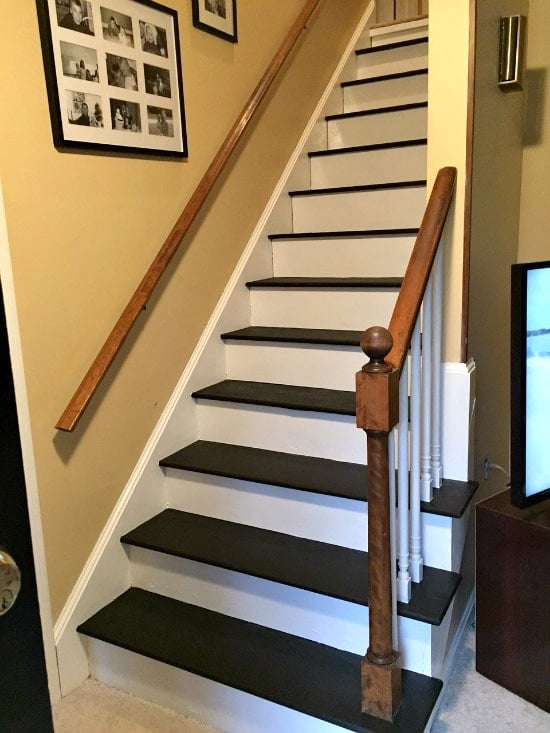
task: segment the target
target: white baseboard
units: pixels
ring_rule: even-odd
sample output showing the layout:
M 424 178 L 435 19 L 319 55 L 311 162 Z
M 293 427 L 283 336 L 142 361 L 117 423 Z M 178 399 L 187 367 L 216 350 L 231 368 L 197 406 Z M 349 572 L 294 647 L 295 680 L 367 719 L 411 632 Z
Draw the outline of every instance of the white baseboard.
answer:
M 67 694 L 89 676 L 89 663 L 83 642 L 76 631 L 77 625 L 130 586 L 130 568 L 128 558 L 119 541 L 121 535 L 161 510 L 164 504 L 164 475 L 158 468 L 158 460 L 197 438 L 196 406 L 190 396 L 195 389 L 224 377 L 225 362 L 220 334 L 247 324 L 249 317 L 248 294 L 243 284 L 248 280 L 271 275 L 272 261 L 266 242 L 267 226 L 278 228 L 289 216 L 287 191 L 296 183 L 289 179 L 311 135 L 319 135 L 316 127 L 344 66 L 374 8 L 374 3 L 370 2 L 300 139 L 223 293 L 193 354 L 182 375 L 89 558 L 55 626 L 54 633 L 57 649 L 62 696 Z

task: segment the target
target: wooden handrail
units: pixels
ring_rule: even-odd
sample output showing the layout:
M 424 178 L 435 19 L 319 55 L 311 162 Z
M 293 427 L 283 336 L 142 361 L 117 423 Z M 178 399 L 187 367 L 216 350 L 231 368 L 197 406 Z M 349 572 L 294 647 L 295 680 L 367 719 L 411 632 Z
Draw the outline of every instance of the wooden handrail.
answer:
M 393 721 L 401 701 L 401 676 L 398 653 L 393 649 L 392 626 L 392 598 L 391 581 L 393 570 L 391 563 L 388 436 L 398 422 L 399 404 L 399 378 L 409 347 L 452 198 L 456 179 L 456 168 L 441 168 L 436 178 L 390 322 L 389 328 L 373 327 L 366 330 L 361 336 L 361 347 L 370 360 L 357 375 L 356 388 L 356 412 L 357 426 L 365 430 L 367 437 L 367 476 L 369 491 L 368 545 L 369 549 L 369 647 L 361 665 L 362 711 L 389 721 Z
M 436 177 L 420 228 L 399 293 L 388 328 L 393 340 L 393 345 L 385 361 L 401 372 L 409 348 L 413 330 L 419 313 L 425 290 L 452 198 L 456 179 L 456 169 L 451 167 L 441 168 Z
M 160 278 L 180 246 L 182 239 L 187 232 L 226 165 L 231 155 L 281 68 L 293 50 L 299 37 L 322 0 L 307 0 L 255 89 L 222 144 L 177 221 L 137 288 L 58 421 L 55 428 L 64 431 L 73 431 L 137 319 L 150 297 Z

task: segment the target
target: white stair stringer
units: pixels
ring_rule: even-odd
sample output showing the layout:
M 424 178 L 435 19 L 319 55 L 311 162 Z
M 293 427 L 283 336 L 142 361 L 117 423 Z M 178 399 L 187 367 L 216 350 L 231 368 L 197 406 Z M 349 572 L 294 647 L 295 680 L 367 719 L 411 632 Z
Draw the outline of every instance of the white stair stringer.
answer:
M 279 197 L 270 201 L 271 214 L 255 234 L 256 248 L 251 243 L 205 341 L 167 422 L 166 436 L 157 437 L 135 495 L 138 503 L 147 495 L 146 508 L 117 523 L 110 543 L 151 514 L 154 493 L 159 511 L 167 507 L 358 549 L 366 549 L 367 503 L 224 477 L 167 469 L 154 471 L 154 462 L 183 446 L 178 433 L 185 432 L 185 441 L 206 440 L 364 464 L 367 450 L 364 433 L 356 428 L 354 416 L 322 413 L 190 398 L 191 391 L 224 378 L 314 386 L 353 391 L 353 375 L 366 359 L 358 348 L 312 345 L 229 342 L 224 346 L 218 337 L 224 332 L 252 325 L 306 328 L 361 330 L 375 323 L 387 326 L 397 293 L 396 288 L 252 288 L 247 292 L 245 281 L 270 277 L 402 277 L 415 233 L 361 235 L 366 230 L 415 229 L 425 208 L 425 145 L 403 147 L 401 159 L 393 149 L 360 153 L 347 157 L 352 184 L 342 179 L 346 162 L 307 160 L 307 145 L 294 155 L 295 171 L 286 170 Z M 361 654 L 368 646 L 368 608 L 220 568 L 143 549 L 120 547 L 116 554 L 120 592 L 129 584 Z M 102 642 L 86 639 L 90 672 L 99 679 L 231 733 L 326 733 L 343 729 Z M 426 93 L 391 81 L 364 85 L 380 91 L 380 98 L 362 99 L 358 88 L 344 87 L 347 108 L 357 109 L 357 114 L 340 116 L 342 90 L 325 93 L 326 106 L 308 128 L 315 148 L 371 145 L 426 137 L 426 106 L 407 107 L 411 100 L 425 102 Z M 443 668 L 452 621 L 460 611 L 453 601 L 440 626 L 399 617 L 400 650 L 405 668 L 436 676 Z M 468 519 L 422 513 L 426 565 L 458 571 Z M 391 64 L 402 64 L 405 71 L 419 67 L 421 60 L 405 60 L 400 51 L 385 56 L 378 69 L 370 65 L 377 55 L 370 53 L 367 72 L 359 55 L 353 77 L 387 74 Z M 389 182 L 419 181 L 415 186 L 287 196 L 299 186 L 327 189 Z M 321 233 L 320 237 L 267 240 L 267 233 Z M 77 624 L 94 608 L 90 598 L 73 613 Z M 405 109 L 361 114 L 365 108 L 390 104 Z M 96 593 L 96 609 L 105 603 L 102 589 Z M 337 231 L 356 231 L 357 235 L 333 236 Z M 65 646 L 63 657 L 76 647 Z

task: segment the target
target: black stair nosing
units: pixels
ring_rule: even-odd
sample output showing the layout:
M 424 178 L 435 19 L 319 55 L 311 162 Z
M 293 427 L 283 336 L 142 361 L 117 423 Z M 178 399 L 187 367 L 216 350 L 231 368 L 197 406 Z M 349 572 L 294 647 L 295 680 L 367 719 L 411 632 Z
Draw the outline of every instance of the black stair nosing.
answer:
M 363 606 L 368 606 L 368 553 L 362 551 L 233 522 L 171 509 L 166 509 L 122 537 L 122 543 L 240 573 Z M 434 626 L 440 625 L 459 585 L 461 579 L 458 574 L 424 565 L 422 583 L 412 583 L 411 599 L 408 604 L 397 602 L 398 615 Z
M 411 147 L 427 146 L 427 137 L 408 140 L 402 140 L 355 146 L 350 146 L 338 148 L 333 148 L 316 151 L 312 151 L 308 152 L 308 157 L 313 158 L 356 153 L 390 149 L 397 149 Z
M 385 190 L 405 188 L 409 188 L 426 187 L 427 183 L 426 179 L 390 182 L 383 182 L 371 184 L 363 184 L 359 185 L 309 189 L 305 189 L 290 191 L 288 195 L 292 197 L 305 196 L 342 194 L 358 192 L 365 192 L 379 190 Z
M 308 344 L 334 346 L 347 346 L 358 347 L 360 343 L 361 331 L 351 330 L 276 327 L 262 326 L 250 326 L 221 334 L 223 340 L 281 343 Z
M 348 112 L 337 113 L 325 116 L 325 121 L 329 122 L 333 120 L 342 119 L 380 114 L 390 114 L 413 109 L 426 108 L 428 107 L 428 101 L 423 101 L 421 102 L 415 102 L 396 105 L 390 105 L 364 110 L 359 110 Z
M 198 399 L 256 405 L 301 411 L 307 411 L 348 416 L 355 416 L 356 412 L 354 391 L 337 390 L 243 380 L 233 380 L 227 379 L 194 392 L 191 397 Z
M 393 725 L 361 713 L 360 667 L 362 657 L 326 645 L 188 604 L 138 588 L 130 588 L 78 627 L 80 633 L 225 685 L 358 733 L 421 733 L 427 724 L 442 688 L 440 680 L 406 670 L 402 671 L 402 701 Z
M 411 227 L 407 228 L 395 228 L 360 230 L 353 230 L 331 231 L 324 232 L 320 231 L 316 232 L 296 232 L 278 233 L 267 235 L 271 241 L 286 240 L 293 240 L 316 239 L 347 238 L 391 237 L 418 235 L 419 231 L 419 227 Z
M 413 46 L 428 43 L 430 37 L 426 36 L 422 36 L 414 39 L 410 39 L 402 41 L 398 41 L 371 47 L 362 48 L 355 51 L 356 56 L 375 53 L 387 51 L 403 47 Z
M 315 288 L 354 289 L 385 289 L 400 288 L 404 277 L 399 276 L 373 277 L 318 277 L 296 276 L 278 276 L 245 282 L 248 288 L 295 288 L 308 289 Z
M 404 78 L 410 78 L 416 76 L 428 75 L 428 70 L 427 67 L 400 72 L 396 72 L 377 76 L 351 80 L 341 82 L 340 86 L 344 88 L 394 80 Z
M 231 444 L 198 440 L 159 461 L 160 467 L 183 471 L 187 471 L 291 489 L 340 498 L 366 502 L 368 498 L 366 465 L 310 456 L 306 456 Z M 432 502 L 421 502 L 421 512 L 460 519 L 477 489 L 477 483 L 443 479 L 441 488 L 435 490 Z

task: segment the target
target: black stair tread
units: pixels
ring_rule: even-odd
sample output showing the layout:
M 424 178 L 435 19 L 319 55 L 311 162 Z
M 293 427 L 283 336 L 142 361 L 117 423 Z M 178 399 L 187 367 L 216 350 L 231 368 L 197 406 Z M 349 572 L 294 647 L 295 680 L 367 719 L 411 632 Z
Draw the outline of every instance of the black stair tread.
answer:
M 351 391 L 337 390 L 242 380 L 224 380 L 218 383 L 196 391 L 192 394 L 194 398 L 278 407 L 283 408 L 355 416 L 355 392 Z
M 256 326 L 251 326 L 222 334 L 221 338 L 225 340 L 256 341 L 267 342 L 312 344 L 342 346 L 359 346 L 362 331 L 309 328 L 299 328 Z
M 379 76 L 350 80 L 341 82 L 341 87 L 343 88 L 392 80 L 402 78 L 408 78 L 416 76 L 427 75 L 428 73 L 428 67 L 417 69 L 380 75 Z
M 161 467 L 183 470 L 289 488 L 314 493 L 362 501 L 369 500 L 365 465 L 236 445 L 204 441 L 197 441 L 160 460 Z M 444 479 L 442 487 L 434 492 L 432 503 L 422 502 L 421 508 L 423 512 L 458 518 L 462 516 L 477 487 L 476 482 L 465 482 Z
M 353 146 L 334 148 L 308 152 L 309 158 L 337 155 L 360 152 L 365 152 L 388 149 L 398 148 L 402 148 L 427 145 L 427 138 L 417 138 L 419 139 L 403 140 L 371 144 L 367 145 Z
M 299 276 L 295 277 L 273 277 L 252 281 L 246 283 L 247 287 L 266 288 L 287 288 L 291 287 L 300 288 L 358 288 L 363 289 L 378 288 L 399 288 L 403 282 L 403 277 L 312 277 Z
M 401 41 L 398 41 L 360 49 L 356 50 L 356 55 L 373 54 L 399 48 L 423 44 L 428 42 L 428 36 L 424 36 L 418 38 Z
M 386 190 L 406 188 L 425 187 L 427 183 L 426 179 L 421 179 L 417 180 L 413 180 L 390 182 L 385 182 L 370 184 L 324 188 L 306 189 L 290 191 L 289 193 L 290 197 L 324 195 L 341 194 L 359 192 L 365 192 L 379 190 Z
M 439 680 L 404 670 L 402 680 L 402 703 L 393 724 L 360 713 L 360 656 L 295 636 L 227 616 L 137 588 L 131 588 L 80 626 L 79 632 L 101 640 L 329 722 L 359 733 L 421 733 L 425 728 L 442 686 Z
M 342 238 L 364 238 L 386 236 L 390 237 L 395 236 L 405 236 L 418 234 L 419 228 L 405 228 L 383 229 L 359 230 L 329 231 L 309 232 L 297 232 L 277 233 L 268 235 L 272 241 L 284 239 L 285 240 L 299 240 L 321 238 L 319 239 Z
M 368 606 L 368 553 L 356 550 L 227 521 L 167 508 L 121 538 L 121 542 L 151 550 L 189 559 L 354 603 Z M 440 624 L 460 582 L 460 576 L 455 573 L 424 566 L 424 582 L 413 585 L 411 601 L 407 604 L 397 603 L 398 615 L 435 625 Z
M 325 120 L 327 121 L 379 114 L 396 113 L 412 109 L 427 108 L 429 103 L 426 100 L 421 102 L 417 102 L 394 105 L 388 105 L 366 110 L 360 110 L 349 112 L 338 113 L 325 116 Z

